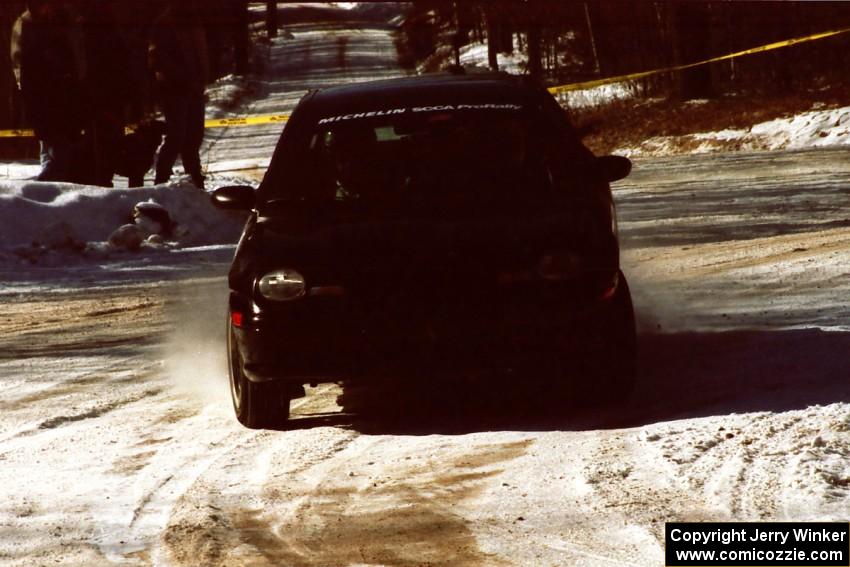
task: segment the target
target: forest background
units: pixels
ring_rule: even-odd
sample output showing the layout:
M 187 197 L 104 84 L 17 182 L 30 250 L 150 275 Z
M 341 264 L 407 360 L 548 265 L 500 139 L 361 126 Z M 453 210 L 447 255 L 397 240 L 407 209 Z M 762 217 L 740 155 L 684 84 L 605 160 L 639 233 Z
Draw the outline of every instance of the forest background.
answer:
M 410 72 L 429 72 L 460 65 L 463 48 L 478 42 L 487 46 L 488 68 L 499 71 L 499 54 L 519 57 L 522 71 L 548 86 L 573 83 L 686 64 L 774 42 L 850 27 L 850 2 L 743 1 L 639 1 L 485 0 L 471 1 L 419 0 L 405 3 L 353 3 L 352 10 L 327 10 L 328 19 L 346 18 L 384 24 L 395 28 L 400 61 Z M 656 135 L 676 135 L 708 129 L 737 128 L 806 110 L 814 104 L 836 106 L 850 103 L 847 77 L 850 70 L 850 32 L 832 37 L 674 72 L 663 72 L 623 85 L 630 95 L 624 100 L 600 99 L 598 103 L 573 110 L 577 121 L 586 125 L 591 146 L 601 151 Z M 262 72 L 262 45 L 284 25 L 321 18 L 322 5 L 296 10 L 282 10 L 290 3 L 237 0 L 206 0 L 198 3 L 207 35 L 213 81 L 228 75 L 244 76 Z M 162 0 L 68 0 L 69 7 L 87 2 L 112 4 L 115 25 L 126 40 L 135 98 L 127 104 L 128 121 L 140 119 L 154 109 L 147 68 L 147 42 L 151 25 L 166 3 Z M 7 56 L 0 58 L 0 128 L 26 128 L 28 122 Z M 8 47 L 13 23 L 26 7 L 23 0 L 0 2 L 0 42 Z M 1 138 L 0 156 L 7 158 L 35 157 L 35 141 L 24 138 Z

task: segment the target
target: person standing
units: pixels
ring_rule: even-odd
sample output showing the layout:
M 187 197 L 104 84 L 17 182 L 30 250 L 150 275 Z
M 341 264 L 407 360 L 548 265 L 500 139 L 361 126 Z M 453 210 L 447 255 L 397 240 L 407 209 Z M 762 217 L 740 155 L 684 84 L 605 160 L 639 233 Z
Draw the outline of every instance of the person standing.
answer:
M 11 56 L 15 73 L 29 121 L 40 144 L 40 155 L 42 170 L 36 179 L 42 181 L 70 181 L 73 164 L 73 153 L 82 133 L 79 115 L 80 72 L 77 61 L 62 3 L 58 0 L 27 0 L 27 9 L 17 20 L 13 29 L 11 44 Z
M 154 77 L 154 89 L 165 118 L 166 126 L 165 140 L 159 152 L 155 167 L 155 184 L 165 183 L 170 179 L 177 156 L 181 157 L 184 169 L 196 187 L 203 189 L 204 185 L 199 153 L 204 134 L 205 106 L 204 91 L 209 75 L 209 63 L 205 33 L 197 8 L 192 0 L 173 0 L 153 24 L 149 49 L 149 64 Z
M 87 156 L 91 160 L 86 166 L 88 182 L 95 185 L 111 187 L 114 173 L 117 169 L 118 155 L 124 138 L 126 110 L 132 95 L 129 46 L 120 28 L 116 8 L 118 0 L 89 0 L 78 3 L 77 9 L 81 20 L 83 52 L 86 64 L 86 75 L 83 82 L 84 115 L 86 132 Z

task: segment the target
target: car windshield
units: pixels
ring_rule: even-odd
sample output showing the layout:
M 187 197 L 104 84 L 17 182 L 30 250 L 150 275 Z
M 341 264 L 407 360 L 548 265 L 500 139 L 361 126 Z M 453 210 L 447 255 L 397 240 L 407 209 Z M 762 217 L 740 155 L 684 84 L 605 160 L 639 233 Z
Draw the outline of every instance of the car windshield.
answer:
M 543 198 L 551 192 L 552 176 L 547 165 L 547 154 L 541 146 L 544 137 L 532 118 L 518 106 L 509 111 L 437 111 L 360 119 L 320 120 L 302 143 L 306 148 L 290 154 L 285 168 L 287 180 L 266 200 L 307 200 L 385 204 L 435 203 L 442 204 L 494 204 Z

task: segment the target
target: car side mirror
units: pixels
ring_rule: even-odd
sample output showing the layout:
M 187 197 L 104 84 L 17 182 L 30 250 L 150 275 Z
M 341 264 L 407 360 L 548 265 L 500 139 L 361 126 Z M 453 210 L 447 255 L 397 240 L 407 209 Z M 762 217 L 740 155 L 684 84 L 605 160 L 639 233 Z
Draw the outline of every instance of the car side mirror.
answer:
M 630 174 L 632 167 L 632 163 L 630 159 L 622 156 L 609 155 L 596 158 L 596 168 L 601 177 L 608 182 L 614 182 L 625 178 Z
M 226 186 L 216 189 L 212 194 L 212 200 L 214 205 L 218 208 L 226 210 L 249 210 L 253 209 L 256 203 L 255 193 L 253 188 L 249 186 Z

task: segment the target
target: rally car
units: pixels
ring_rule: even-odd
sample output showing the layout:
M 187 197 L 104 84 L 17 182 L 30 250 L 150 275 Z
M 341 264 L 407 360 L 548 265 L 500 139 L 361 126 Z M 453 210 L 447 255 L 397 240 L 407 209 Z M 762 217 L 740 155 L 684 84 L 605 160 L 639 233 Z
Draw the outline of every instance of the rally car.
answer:
M 250 428 L 274 427 L 287 418 L 290 399 L 303 395 L 305 384 L 383 379 L 422 381 L 471 372 L 511 370 L 518 380 L 542 376 L 554 382 L 577 385 L 576 395 L 623 397 L 635 380 L 635 325 L 629 289 L 620 267 L 616 220 L 609 183 L 627 176 L 632 165 L 626 157 L 596 157 L 586 148 L 562 108 L 546 90 L 523 79 L 502 74 L 418 76 L 323 89 L 307 93 L 290 116 L 260 187 L 232 186 L 216 189 L 212 198 L 219 208 L 251 211 L 229 274 L 230 293 L 227 338 L 232 399 L 238 421 Z

